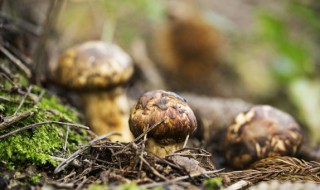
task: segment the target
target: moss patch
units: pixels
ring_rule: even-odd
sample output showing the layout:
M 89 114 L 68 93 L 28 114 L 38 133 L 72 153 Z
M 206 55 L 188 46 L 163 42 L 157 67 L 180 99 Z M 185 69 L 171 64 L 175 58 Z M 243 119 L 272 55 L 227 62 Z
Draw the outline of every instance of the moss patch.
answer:
M 26 163 L 32 163 L 36 165 L 51 164 L 56 166 L 57 162 L 53 160 L 51 156 L 62 157 L 68 156 L 68 153 L 74 151 L 78 145 L 84 142 L 86 134 L 85 130 L 75 129 L 71 129 L 69 132 L 69 136 L 66 150 L 63 149 L 68 126 L 52 124 L 47 124 L 40 126 L 11 135 L 0 140 L 0 159 L 10 165 L 13 163 L 21 164 Z M 61 104 L 57 97 L 49 94 L 42 89 L 36 86 L 32 86 L 30 92 L 19 110 L 18 113 L 29 111 L 33 112 L 34 114 L 13 124 L 4 130 L 0 130 L 0 136 L 12 131 L 31 124 L 48 121 L 77 122 L 76 111 Z M 28 89 L 24 86 L 16 86 L 0 79 L 2 84 L 0 91 L 0 96 L 9 100 L 10 101 L 0 101 L 0 116 L 4 119 L 10 117 L 15 113 L 22 101 Z

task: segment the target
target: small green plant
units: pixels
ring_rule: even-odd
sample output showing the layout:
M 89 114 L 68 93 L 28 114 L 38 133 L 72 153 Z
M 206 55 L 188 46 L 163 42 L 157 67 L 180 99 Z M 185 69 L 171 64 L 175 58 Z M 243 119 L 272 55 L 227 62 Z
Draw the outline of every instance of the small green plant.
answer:
M 222 178 L 218 177 L 214 177 L 216 178 L 211 178 L 204 181 L 203 183 L 205 188 L 208 189 L 216 189 L 214 190 L 222 189 L 223 185 Z
M 38 173 L 38 174 L 31 176 L 29 180 L 31 181 L 29 182 L 36 183 L 40 183 L 41 177 L 42 177 L 41 173 Z

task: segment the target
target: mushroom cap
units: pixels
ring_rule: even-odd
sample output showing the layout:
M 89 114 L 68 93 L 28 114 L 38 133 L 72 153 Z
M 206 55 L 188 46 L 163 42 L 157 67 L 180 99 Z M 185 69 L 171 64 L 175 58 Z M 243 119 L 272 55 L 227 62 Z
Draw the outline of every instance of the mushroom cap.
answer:
M 57 79 L 59 83 L 67 87 L 78 90 L 93 89 L 102 89 L 120 85 L 128 81 L 128 79 L 132 76 L 133 70 L 133 66 L 132 61 L 128 54 L 124 52 L 121 48 L 114 44 L 98 41 L 89 41 L 66 50 L 61 56 L 59 60 L 56 72 Z
M 248 112 L 239 114 L 236 118 L 234 124 L 228 127 L 225 141 L 226 145 L 225 150 L 226 158 L 229 164 L 237 168 L 242 168 L 260 159 L 272 156 L 293 156 L 299 148 L 302 142 L 303 136 L 300 127 L 294 119 L 288 114 L 270 106 L 264 105 L 260 106 L 253 106 Z
M 137 137 L 147 130 L 150 126 L 151 127 L 159 122 L 160 124 L 150 131 L 147 136 L 153 139 L 160 144 L 166 145 L 183 142 L 185 140 L 186 136 L 191 134 L 195 131 L 197 127 L 196 118 L 193 112 L 187 103 L 185 99 L 182 98 L 175 93 L 161 90 L 154 90 L 156 91 L 151 91 L 144 94 L 139 98 L 137 104 L 132 108 L 129 120 L 130 129 L 134 136 Z

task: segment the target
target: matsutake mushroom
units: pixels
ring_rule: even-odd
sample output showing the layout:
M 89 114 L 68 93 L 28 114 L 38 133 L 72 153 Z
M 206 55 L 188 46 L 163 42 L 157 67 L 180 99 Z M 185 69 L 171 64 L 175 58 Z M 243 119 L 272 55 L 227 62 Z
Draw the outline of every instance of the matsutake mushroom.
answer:
M 132 61 L 128 54 L 115 44 L 98 41 L 90 41 L 71 48 L 65 51 L 60 58 L 56 72 L 58 82 L 63 85 L 78 92 L 81 97 L 86 117 L 92 131 L 99 135 L 101 135 L 113 131 L 122 133 L 122 137 L 112 136 L 112 140 L 128 141 L 132 140 L 132 136 L 129 130 L 128 121 L 130 108 L 127 99 L 123 86 L 130 78 L 133 72 L 133 66 Z
M 160 157 L 164 157 L 182 148 L 182 145 L 188 135 L 191 135 L 196 129 L 197 125 L 195 116 L 185 99 L 182 98 L 175 93 L 161 90 L 154 90 L 156 91 L 151 91 L 144 94 L 139 98 L 137 104 L 132 108 L 129 120 L 130 129 L 134 136 L 137 137 L 153 126 L 158 125 L 147 133 L 146 151 L 154 154 Z
M 258 160 L 268 157 L 275 156 L 293 156 L 298 150 L 302 142 L 303 136 L 300 127 L 296 121 L 288 114 L 273 107 L 265 105 L 253 106 L 248 112 L 238 114 L 235 120 L 235 123 L 228 127 L 225 140 L 225 155 L 229 164 L 237 168 L 243 168 Z

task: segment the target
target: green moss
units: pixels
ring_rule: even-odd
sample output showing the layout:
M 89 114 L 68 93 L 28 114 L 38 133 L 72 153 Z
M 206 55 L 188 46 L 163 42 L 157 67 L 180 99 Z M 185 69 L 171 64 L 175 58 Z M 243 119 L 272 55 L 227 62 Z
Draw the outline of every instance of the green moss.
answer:
M 30 177 L 29 179 L 30 181 L 31 182 L 35 184 L 38 183 L 40 183 L 42 175 L 40 174 L 42 173 L 39 173 L 35 175 Z
M 33 163 L 37 165 L 48 164 L 56 165 L 57 163 L 50 156 L 64 157 L 66 156 L 63 150 L 67 128 L 67 126 L 52 124 L 46 124 L 32 129 L 23 131 L 13 135 L 0 139 L 0 160 L 10 163 L 17 163 L 21 164 L 26 163 Z M 45 93 L 43 97 L 37 102 L 32 98 L 37 96 L 44 90 L 38 87 L 33 87 L 31 94 L 37 95 L 35 96 L 28 96 L 25 101 L 19 112 L 23 112 L 28 110 L 33 112 L 34 114 L 16 123 L 4 130 L 0 131 L 0 135 L 2 135 L 19 128 L 32 124 L 42 122 L 51 121 L 78 122 L 75 110 L 62 105 L 56 96 Z M 9 98 L 11 102 L 0 102 L 0 114 L 5 117 L 12 116 L 17 109 L 22 99 L 22 95 L 14 91 L 9 93 L 4 90 L 0 91 L 0 96 Z M 85 139 L 86 134 L 84 130 L 70 130 L 67 146 L 67 150 L 70 152 L 74 151 L 77 146 Z M 5 87 L 10 89 L 10 86 Z
M 218 177 L 214 177 L 216 178 L 211 178 L 204 181 L 203 183 L 205 187 L 205 189 L 222 189 L 223 187 L 223 185 L 222 178 Z

